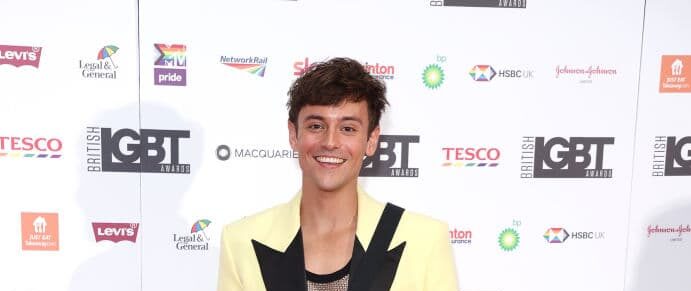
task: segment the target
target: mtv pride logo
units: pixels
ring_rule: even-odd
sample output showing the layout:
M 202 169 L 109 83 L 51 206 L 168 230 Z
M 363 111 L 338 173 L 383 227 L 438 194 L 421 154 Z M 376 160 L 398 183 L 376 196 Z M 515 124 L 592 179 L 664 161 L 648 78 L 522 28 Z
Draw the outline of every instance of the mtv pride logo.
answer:
M 178 44 L 169 45 L 161 44 L 153 44 L 159 53 L 159 57 L 154 64 L 154 84 L 157 85 L 182 86 L 186 86 L 186 46 Z
M 123 241 L 129 241 L 135 244 L 138 231 L 139 223 L 101 223 L 93 222 L 92 226 L 96 242 L 107 240 L 116 243 Z
M 16 67 L 25 66 L 32 66 L 38 69 L 40 60 L 42 48 L 40 47 L 18 46 L 0 45 L 0 65 L 7 64 L 12 65 Z

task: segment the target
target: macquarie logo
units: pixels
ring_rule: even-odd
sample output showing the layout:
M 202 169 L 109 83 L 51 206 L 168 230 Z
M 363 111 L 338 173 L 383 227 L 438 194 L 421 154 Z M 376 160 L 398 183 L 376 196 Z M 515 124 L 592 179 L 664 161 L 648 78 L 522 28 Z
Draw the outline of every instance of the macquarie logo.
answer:
M 28 158 L 51 159 L 61 158 L 63 145 L 61 139 L 53 137 L 49 137 L 37 136 L 33 137 L 15 136 L 0 136 L 0 158 L 6 157 L 13 158 Z
M 373 155 L 365 158 L 360 172 L 360 176 L 365 177 L 418 177 L 419 173 L 419 169 L 409 167 L 409 163 L 411 151 L 411 145 L 419 142 L 420 136 L 415 135 L 380 135 L 378 147 Z
M 527 8 L 527 0 L 430 0 L 429 3 L 430 6 L 463 7 L 475 7 L 498 8 Z
M 58 213 L 47 213 L 21 212 L 22 250 L 37 251 L 55 251 L 59 250 L 59 236 Z
M 652 172 L 652 176 L 691 176 L 691 136 L 680 137 L 674 136 L 656 136 L 654 140 L 653 147 Z
M 454 230 L 449 230 L 450 243 L 456 245 L 470 245 L 472 242 L 472 231 L 470 230 L 460 230 L 456 228 L 452 229 Z
M 135 244 L 137 236 L 139 223 L 109 223 L 93 222 L 92 226 L 96 242 L 104 241 L 110 241 L 116 243 L 123 241 L 129 241 Z
M 86 79 L 117 79 L 117 66 L 113 60 L 114 56 L 119 49 L 116 45 L 108 45 L 103 47 L 99 50 L 96 58 L 92 58 L 79 60 L 79 67 L 82 77 Z
M 142 129 L 138 132 L 133 129 L 115 129 L 96 127 L 86 127 L 86 150 L 87 172 L 133 172 L 179 174 L 190 174 L 190 164 L 180 163 L 179 158 L 181 149 L 180 144 L 190 137 L 190 130 L 172 130 Z
M 500 68 L 496 70 L 490 65 L 475 65 L 470 69 L 469 74 L 473 80 L 483 82 L 487 82 L 492 80 L 496 78 L 505 79 L 514 79 L 518 80 L 531 79 L 534 77 L 534 71 L 529 69 L 507 68 Z
M 605 167 L 608 145 L 614 145 L 614 137 L 572 137 L 568 138 L 560 137 L 547 138 L 543 137 L 525 136 L 521 148 L 521 178 L 612 178 L 612 169 Z
M 243 159 L 295 159 L 299 158 L 299 154 L 291 149 L 286 149 L 267 147 L 240 146 L 231 148 L 230 146 L 223 144 L 225 145 L 219 145 L 216 150 L 216 155 L 219 160 L 226 161 L 232 158 Z
M 691 93 L 691 55 L 662 55 L 659 91 L 661 93 Z
M 265 73 L 268 61 L 268 57 L 246 56 L 239 57 L 237 56 L 220 56 L 220 63 L 238 70 L 240 70 L 256 76 L 263 77 Z
M 579 84 L 580 83 L 592 83 L 594 79 L 600 78 L 611 77 L 617 75 L 617 69 L 609 68 L 605 66 L 597 65 L 584 66 L 562 65 L 557 65 L 555 72 L 555 79 L 577 80 Z
M 499 164 L 499 160 L 501 156 L 501 153 L 499 149 L 494 147 L 442 147 L 442 154 L 445 160 L 441 163 L 443 167 L 472 167 L 476 168 L 489 167 L 497 167 Z
M 31 66 L 39 69 L 39 65 L 41 57 L 42 47 L 19 46 L 5 45 L 0 45 L 0 65 L 8 64 L 16 67 L 27 66 Z
M 154 44 L 159 54 L 159 55 L 154 64 L 154 85 L 180 86 L 186 86 L 186 46 L 179 44 L 168 45 L 164 44 Z

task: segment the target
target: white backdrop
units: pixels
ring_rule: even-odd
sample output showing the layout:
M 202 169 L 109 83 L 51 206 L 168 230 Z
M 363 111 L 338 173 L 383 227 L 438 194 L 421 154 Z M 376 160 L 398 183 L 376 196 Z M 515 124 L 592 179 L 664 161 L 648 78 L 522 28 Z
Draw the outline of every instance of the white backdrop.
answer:
M 411 177 L 361 177 L 361 185 L 379 201 L 389 201 L 449 222 L 461 291 L 592 290 L 689 290 L 691 195 L 688 189 L 691 148 L 683 138 L 691 135 L 688 110 L 691 106 L 691 45 L 688 1 L 499 1 L 514 8 L 467 7 L 472 5 L 497 6 L 495 1 L 433 1 L 178 1 L 70 1 L 66 3 L 39 1 L 37 10 L 24 7 L 29 4 L 3 0 L 0 21 L 0 100 L 0 218 L 7 226 L 0 244 L 0 290 L 21 291 L 66 290 L 215 290 L 220 230 L 222 225 L 289 199 L 299 190 L 300 172 L 287 140 L 286 91 L 306 64 L 338 56 L 350 57 L 372 66 L 373 73 L 386 81 L 391 106 L 383 117 L 382 130 L 392 141 L 410 139 L 406 153 L 402 142 L 385 144 L 395 153 L 376 157 L 396 160 L 391 168 L 410 168 Z M 518 234 L 518 245 L 500 244 L 500 233 L 507 228 Z M 437 68 L 441 83 L 423 76 L 426 68 Z M 536 166 L 550 170 L 556 177 L 539 179 Z M 113 171 L 107 161 L 129 166 L 135 170 Z M 680 168 L 681 175 L 664 175 L 664 168 Z M 540 151 L 542 141 L 564 142 Z M 553 163 L 573 159 L 558 171 Z M 45 232 L 39 216 L 47 220 Z M 677 149 L 667 142 L 673 136 Z M 677 85 L 663 89 L 661 83 Z

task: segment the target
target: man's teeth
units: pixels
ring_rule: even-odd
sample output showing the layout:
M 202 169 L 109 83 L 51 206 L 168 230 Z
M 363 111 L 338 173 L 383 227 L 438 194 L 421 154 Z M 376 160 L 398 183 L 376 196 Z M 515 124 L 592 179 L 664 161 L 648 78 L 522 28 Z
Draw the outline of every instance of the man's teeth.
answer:
M 334 157 L 326 157 L 320 156 L 315 158 L 320 162 L 325 163 L 340 164 L 344 162 L 346 160 Z

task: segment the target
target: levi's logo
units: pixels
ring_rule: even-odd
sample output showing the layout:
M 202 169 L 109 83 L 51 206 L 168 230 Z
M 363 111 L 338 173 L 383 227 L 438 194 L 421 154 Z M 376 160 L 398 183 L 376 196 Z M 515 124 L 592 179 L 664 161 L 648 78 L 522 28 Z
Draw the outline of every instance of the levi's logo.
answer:
M 17 67 L 28 65 L 33 67 L 38 68 L 40 60 L 42 48 L 40 47 L 20 46 L 0 45 L 0 65 L 7 64 Z
M 95 221 L 92 225 L 96 242 L 107 240 L 117 243 L 121 241 L 129 241 L 135 244 L 138 231 L 138 223 L 97 223 Z

